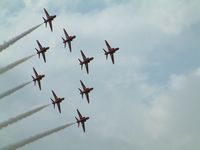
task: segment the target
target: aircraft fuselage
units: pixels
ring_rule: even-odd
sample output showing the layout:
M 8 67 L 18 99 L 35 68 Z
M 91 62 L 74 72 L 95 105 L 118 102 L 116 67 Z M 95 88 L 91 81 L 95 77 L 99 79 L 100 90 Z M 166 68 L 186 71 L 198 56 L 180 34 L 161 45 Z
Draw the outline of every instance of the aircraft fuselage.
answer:
M 49 48 L 50 47 L 44 47 L 41 49 L 40 50 L 38 53 L 42 53 L 46 52 Z
M 88 63 L 95 58 L 92 57 L 91 58 L 87 58 L 83 60 L 82 64 Z
M 52 15 L 54 16 L 50 16 L 46 19 L 45 23 L 51 21 L 55 18 L 56 18 L 56 15 Z
M 108 52 L 106 53 L 109 54 L 114 53 L 118 50 L 120 49 L 118 48 L 110 48 Z
M 34 79 L 32 80 L 35 81 L 42 80 L 43 77 L 45 77 L 45 75 L 39 75 Z
M 85 88 L 83 92 L 84 93 L 88 93 L 94 89 L 92 88 Z
M 76 36 L 69 36 L 69 38 L 68 38 L 63 42 L 65 43 L 70 41 L 74 41 L 72 40 L 76 38 Z
M 88 117 L 84 117 L 80 118 L 77 122 L 77 123 L 81 122 L 85 122 L 90 118 Z
M 53 102 L 51 103 L 53 104 L 60 103 L 66 98 L 58 98 Z

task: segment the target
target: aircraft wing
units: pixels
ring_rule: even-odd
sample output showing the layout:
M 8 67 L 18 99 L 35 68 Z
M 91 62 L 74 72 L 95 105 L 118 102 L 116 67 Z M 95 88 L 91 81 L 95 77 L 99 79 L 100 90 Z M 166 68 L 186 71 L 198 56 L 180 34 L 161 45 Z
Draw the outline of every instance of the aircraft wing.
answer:
M 82 118 L 82 116 L 78 109 L 77 108 L 77 112 L 79 116 L 79 118 Z
M 53 95 L 55 100 L 57 100 L 57 96 L 53 90 L 52 89 L 52 93 Z
M 83 59 L 86 59 L 86 57 L 82 50 L 81 49 L 81 54 Z
M 111 47 L 107 41 L 105 40 L 106 45 L 108 49 L 108 51 Z
M 61 113 L 61 110 L 60 103 L 57 103 L 57 108 L 58 106 L 59 113 Z
M 45 12 L 47 19 L 49 16 L 49 15 L 46 9 L 44 7 L 44 12 Z
M 110 54 L 112 62 L 114 65 L 114 54 L 112 53 Z
M 89 72 L 89 68 L 88 63 L 85 63 L 86 71 L 88 75 Z
M 40 90 L 41 90 L 41 84 L 40 80 L 37 80 L 38 85 Z
M 85 93 L 86 98 L 88 103 L 89 103 L 89 93 Z
M 64 32 L 67 39 L 69 38 L 69 36 L 65 29 L 63 29 Z
M 80 82 L 82 86 L 83 89 L 87 88 L 86 87 L 82 81 L 80 79 Z
M 53 31 L 52 23 L 51 19 L 49 22 L 48 20 L 51 31 Z
M 46 59 L 44 51 L 42 54 L 44 61 L 45 63 L 46 61 Z
M 68 41 L 68 45 L 71 53 L 71 41 Z
M 38 75 L 38 74 L 35 69 L 33 66 L 33 68 L 36 78 Z
M 85 132 L 85 123 L 83 122 L 81 122 L 82 127 L 84 132 Z
M 39 41 L 37 39 L 37 43 L 41 51 L 42 47 Z

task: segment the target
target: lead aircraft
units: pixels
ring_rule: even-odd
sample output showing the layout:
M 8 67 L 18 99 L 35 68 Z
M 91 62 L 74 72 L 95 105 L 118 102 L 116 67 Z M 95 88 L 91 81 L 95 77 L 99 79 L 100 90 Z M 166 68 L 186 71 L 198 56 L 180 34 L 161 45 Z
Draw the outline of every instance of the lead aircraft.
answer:
M 45 13 L 47 18 L 46 19 L 43 17 L 44 22 L 46 27 L 47 27 L 47 23 L 49 23 L 49 24 L 51 31 L 53 31 L 52 22 L 55 17 L 56 19 L 56 15 L 54 15 L 50 16 L 46 9 L 44 7 L 44 11 Z

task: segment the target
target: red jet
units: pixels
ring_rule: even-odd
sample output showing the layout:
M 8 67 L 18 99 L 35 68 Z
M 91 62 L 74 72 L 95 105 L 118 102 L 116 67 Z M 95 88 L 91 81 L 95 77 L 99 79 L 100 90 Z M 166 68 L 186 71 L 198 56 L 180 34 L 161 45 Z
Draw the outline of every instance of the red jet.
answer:
M 82 116 L 78 109 L 77 110 L 77 114 L 78 112 L 79 119 L 76 117 L 75 117 L 77 122 L 75 123 L 78 123 L 78 128 L 80 124 L 81 123 L 84 133 L 85 131 L 85 123 L 89 118 L 90 117 L 86 117 Z
M 88 104 L 90 102 L 89 99 L 89 94 L 91 90 L 92 92 L 93 88 L 89 88 L 85 86 L 83 82 L 80 80 L 80 82 L 82 86 L 83 90 L 82 91 L 79 87 L 80 94 L 82 95 L 82 99 L 84 94 L 85 94 Z
M 33 70 L 35 74 L 35 78 L 34 76 L 32 76 L 34 83 L 34 85 L 36 85 L 36 81 L 37 81 L 40 91 L 41 89 L 41 82 L 39 81 L 41 81 L 44 76 L 45 78 L 45 75 L 39 75 L 36 71 L 34 67 L 33 66 Z
M 90 61 L 94 59 L 94 57 L 86 57 L 82 50 L 80 51 L 83 59 L 83 61 L 82 61 L 79 59 L 78 59 L 80 63 L 81 66 L 81 70 L 83 68 L 83 64 L 85 64 L 87 74 L 89 74 L 89 70 L 88 63 L 89 65 Z
M 118 48 L 112 48 L 106 40 L 105 41 L 108 51 L 107 51 L 104 49 L 103 49 L 105 53 L 106 57 L 106 60 L 108 58 L 108 54 L 110 54 L 113 65 L 114 63 L 114 53 L 118 50 L 120 49 Z
M 50 47 L 42 47 L 42 46 L 38 40 L 37 39 L 37 43 L 40 50 L 39 50 L 36 48 L 35 48 L 40 59 L 40 54 L 42 54 L 43 59 L 46 64 L 46 60 L 45 53 L 49 48 Z
M 61 113 L 61 109 L 60 104 L 65 98 L 61 98 L 57 97 L 57 96 L 53 90 L 52 89 L 52 93 L 54 97 L 54 100 L 51 98 L 52 103 L 54 106 L 55 109 L 55 105 L 56 103 L 59 111 L 59 113 Z
M 53 31 L 52 24 L 53 19 L 56 18 L 56 15 L 50 16 L 45 8 L 44 7 L 44 11 L 45 13 L 47 18 L 46 19 L 43 17 L 44 22 L 47 28 L 47 24 L 48 22 L 51 30 L 52 31 Z
M 63 29 L 66 39 L 65 39 L 62 37 L 65 48 L 66 48 L 66 44 L 67 42 L 71 53 L 72 50 L 71 47 L 71 43 L 73 40 L 74 39 L 77 37 L 74 35 L 72 36 L 68 35 L 68 34 L 65 29 Z

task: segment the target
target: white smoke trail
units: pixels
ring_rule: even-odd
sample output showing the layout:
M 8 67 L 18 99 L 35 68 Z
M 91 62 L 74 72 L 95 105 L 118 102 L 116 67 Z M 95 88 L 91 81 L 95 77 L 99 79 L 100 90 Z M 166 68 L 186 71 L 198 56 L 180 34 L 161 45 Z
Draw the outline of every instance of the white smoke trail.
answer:
M 12 63 L 11 63 L 4 67 L 0 68 L 0 75 L 8 71 L 22 63 L 26 61 L 36 55 L 34 54 L 35 55 L 31 55 L 21 59 Z
M 0 130 L 5 127 L 7 127 L 7 126 L 17 122 L 18 121 L 26 118 L 27 117 L 32 115 L 40 111 L 50 105 L 51 104 L 45 104 L 47 105 L 40 106 L 31 110 L 16 116 L 9 119 L 8 120 L 1 123 L 0 124 Z
M 24 32 L 10 40 L 6 42 L 5 42 L 1 45 L 0 46 L 0 52 L 7 48 L 11 45 L 18 41 L 20 39 L 27 35 L 36 29 L 43 24 L 40 24 L 36 26 L 31 28 L 31 29 L 28 30 Z
M 30 82 L 27 82 L 18 86 L 8 90 L 0 94 L 0 99 L 1 99 L 15 92 L 24 87 L 32 82 L 33 81 L 28 81 Z
M 29 138 L 25 139 L 21 141 L 10 145 L 0 149 L 3 150 L 15 150 L 24 146 L 38 140 L 42 138 L 50 135 L 66 128 L 76 123 L 69 123 L 71 124 L 67 124 L 53 129 L 45 131 L 41 133 L 35 135 Z

